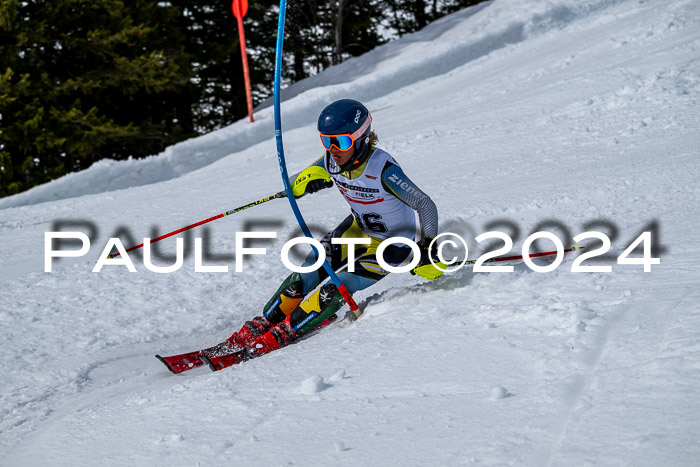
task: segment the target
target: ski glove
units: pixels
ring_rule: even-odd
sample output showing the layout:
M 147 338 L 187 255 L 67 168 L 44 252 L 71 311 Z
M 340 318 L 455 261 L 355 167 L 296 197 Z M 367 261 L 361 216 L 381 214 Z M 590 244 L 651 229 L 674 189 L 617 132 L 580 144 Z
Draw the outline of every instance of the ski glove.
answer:
M 295 198 L 300 198 L 305 195 L 316 192 L 329 187 L 334 186 L 330 176 L 325 169 L 317 166 L 310 166 L 303 170 L 296 178 L 293 183 L 292 191 Z
M 438 268 L 446 269 L 447 265 L 441 262 L 438 257 L 435 245 L 431 249 L 430 245 L 434 238 L 424 237 L 417 244 L 421 253 L 421 257 L 419 265 L 411 271 L 411 274 L 420 276 L 428 280 L 435 280 L 442 276 L 443 272 L 445 272 Z M 433 261 L 431 262 L 431 257 Z
M 309 194 L 314 193 L 323 189 L 329 188 L 333 186 L 333 182 L 324 180 L 311 180 L 307 185 L 304 194 Z
M 431 237 L 423 237 L 417 244 L 419 248 L 421 253 L 421 257 L 419 265 L 427 265 L 431 264 L 431 257 L 433 262 L 438 263 L 439 259 L 437 255 L 437 249 L 435 243 L 431 249 L 431 243 L 434 239 Z

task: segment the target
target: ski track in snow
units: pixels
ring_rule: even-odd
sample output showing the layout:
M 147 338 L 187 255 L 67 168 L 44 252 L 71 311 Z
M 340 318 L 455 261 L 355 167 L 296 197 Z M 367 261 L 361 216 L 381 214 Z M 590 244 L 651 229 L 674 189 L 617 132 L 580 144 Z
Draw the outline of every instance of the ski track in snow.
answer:
M 137 161 L 107 161 L 0 202 L 0 352 L 4 377 L 0 385 L 0 465 L 467 465 L 585 465 L 688 466 L 700 459 L 700 403 L 700 293 L 697 288 L 700 113 L 700 7 L 693 1 L 497 0 L 450 15 L 424 29 L 284 90 L 283 129 L 290 174 L 301 169 L 320 153 L 314 125 L 320 108 L 333 99 L 351 96 L 368 103 L 381 143 L 439 206 L 442 231 L 451 230 L 468 238 L 471 258 L 485 250 L 472 238 L 491 229 L 512 234 L 517 251 L 527 235 L 548 225 L 559 236 L 600 229 L 612 238 L 612 273 L 571 273 L 571 255 L 553 273 L 539 274 L 518 263 L 512 273 L 476 273 L 467 269 L 430 284 L 408 275 L 393 275 L 355 297 L 365 312 L 357 321 L 334 324 L 309 340 L 217 374 L 203 367 L 175 377 L 152 356 L 177 353 L 218 343 L 256 313 L 286 274 L 277 255 L 284 241 L 298 233 L 285 200 L 273 201 L 200 229 L 213 256 L 204 263 L 228 265 L 228 274 L 198 274 L 190 254 L 178 273 L 162 275 L 146 272 L 140 255 L 133 255 L 137 274 L 116 266 L 90 272 L 108 238 L 118 233 L 129 245 L 280 191 L 270 107 L 260 106 L 253 126 L 243 120 L 220 131 L 173 146 L 160 155 Z M 92 247 L 86 258 L 54 260 L 53 273 L 43 273 L 44 233 L 61 225 L 91 233 Z M 316 233 L 324 233 L 345 217 L 348 206 L 330 189 L 299 200 L 302 211 Z M 613 261 L 645 229 L 653 229 L 662 262 L 649 272 Z M 246 261 L 244 273 L 234 273 L 235 231 L 276 230 L 278 238 L 265 244 L 269 254 Z M 174 255 L 174 241 L 160 244 L 162 254 Z
M 589 390 L 595 376 L 596 371 L 606 348 L 611 330 L 615 323 L 621 319 L 625 311 L 623 311 L 608 319 L 599 329 L 595 344 L 587 358 L 589 359 L 588 368 L 584 368 L 584 373 L 574 379 L 566 393 L 562 414 L 563 425 L 559 433 L 556 438 L 556 442 L 549 459 L 543 464 L 550 465 L 554 465 L 554 460 L 557 453 L 560 449 L 565 439 L 567 430 L 574 421 L 575 416 L 582 408 L 582 400 L 584 396 Z

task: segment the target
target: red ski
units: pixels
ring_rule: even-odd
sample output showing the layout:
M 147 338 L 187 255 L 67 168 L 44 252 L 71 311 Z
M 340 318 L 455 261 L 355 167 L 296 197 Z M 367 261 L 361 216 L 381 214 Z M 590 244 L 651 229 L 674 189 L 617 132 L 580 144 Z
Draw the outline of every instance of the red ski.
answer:
M 177 355 L 169 356 L 165 356 L 155 355 L 174 375 L 203 365 L 204 363 L 201 359 L 201 357 L 206 356 L 224 355 L 231 352 L 230 345 L 226 342 L 225 342 L 209 348 Z
M 172 373 L 177 374 L 207 364 L 212 371 L 217 371 L 237 364 L 258 356 L 247 351 L 247 349 L 237 349 L 232 352 L 229 342 L 222 342 L 222 343 L 209 348 L 183 354 L 163 357 L 159 355 L 155 355 Z M 322 328 L 336 321 L 338 315 L 333 315 L 327 319 L 312 331 L 305 334 L 297 341 L 305 339 L 313 335 Z
M 202 364 L 207 364 L 212 371 L 217 371 L 234 365 L 250 359 L 252 356 L 245 350 L 223 356 L 207 356 L 203 355 L 199 357 Z

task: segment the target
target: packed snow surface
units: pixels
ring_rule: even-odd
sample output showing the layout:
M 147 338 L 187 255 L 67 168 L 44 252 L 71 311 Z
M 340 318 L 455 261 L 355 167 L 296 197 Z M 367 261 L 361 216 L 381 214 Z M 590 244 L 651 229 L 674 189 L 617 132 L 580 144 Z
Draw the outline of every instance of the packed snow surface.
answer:
M 334 98 L 354 97 L 370 107 L 381 146 L 397 159 L 407 174 L 437 202 L 442 230 L 465 236 L 472 258 L 503 244 L 495 240 L 477 244 L 473 237 L 491 230 L 510 234 L 516 255 L 530 233 L 547 229 L 567 243 L 580 232 L 601 231 L 612 240 L 607 256 L 584 260 L 583 266 L 611 266 L 611 272 L 571 272 L 577 253 L 568 255 L 555 270 L 540 274 L 521 262 L 510 272 L 476 272 L 466 268 L 431 283 L 407 274 L 395 274 L 355 296 L 365 313 L 356 321 L 336 323 L 310 338 L 259 359 L 214 374 L 204 367 L 173 376 L 152 355 L 181 353 L 218 343 L 258 313 L 288 272 L 279 258 L 283 243 L 300 233 L 286 200 L 275 200 L 201 227 L 185 237 L 189 252 L 179 271 L 162 275 L 147 270 L 141 255 L 131 255 L 137 272 L 118 265 L 91 272 L 110 237 L 121 237 L 125 247 L 281 191 L 270 107 L 260 109 L 253 125 L 246 121 L 177 145 L 144 160 L 106 161 L 0 202 L 0 461 L 1 466 L 260 465 L 596 465 L 695 466 L 700 458 L 700 241 L 694 230 L 700 226 L 700 3 L 696 1 L 628 0 L 496 0 L 450 15 L 422 30 L 286 89 L 282 109 L 285 151 L 291 174 L 321 155 L 315 124 L 319 111 Z M 350 212 L 334 188 L 298 200 L 302 211 L 317 236 L 335 226 Z M 91 237 L 90 251 L 83 257 L 54 259 L 51 272 L 44 272 L 45 232 L 82 231 Z M 268 254 L 248 257 L 239 273 L 234 259 L 236 231 L 275 231 L 276 240 L 252 242 Z M 616 264 L 617 257 L 644 231 L 650 231 L 657 265 Z M 205 265 L 228 266 L 228 272 L 195 272 L 194 237 L 205 239 Z M 161 254 L 175 256 L 175 238 L 158 243 Z M 589 253 L 602 243 L 591 238 L 580 241 Z

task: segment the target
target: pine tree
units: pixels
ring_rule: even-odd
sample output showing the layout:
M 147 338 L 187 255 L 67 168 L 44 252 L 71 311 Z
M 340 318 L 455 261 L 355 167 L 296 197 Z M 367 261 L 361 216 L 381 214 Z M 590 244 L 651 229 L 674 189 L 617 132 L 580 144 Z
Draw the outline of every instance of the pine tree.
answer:
M 167 145 L 193 134 L 191 118 L 179 102 L 183 91 L 188 88 L 191 72 L 186 59 L 179 58 L 177 41 L 164 43 L 162 33 L 180 18 L 176 10 L 164 3 L 105 0 L 94 2 L 83 0 L 62 0 L 23 2 L 11 0 L 3 3 L 0 22 L 2 46 L 3 82 L 0 86 L 0 113 L 2 117 L 0 132 L 0 195 L 12 194 L 69 172 L 85 168 L 105 156 L 120 159 L 157 153 Z

